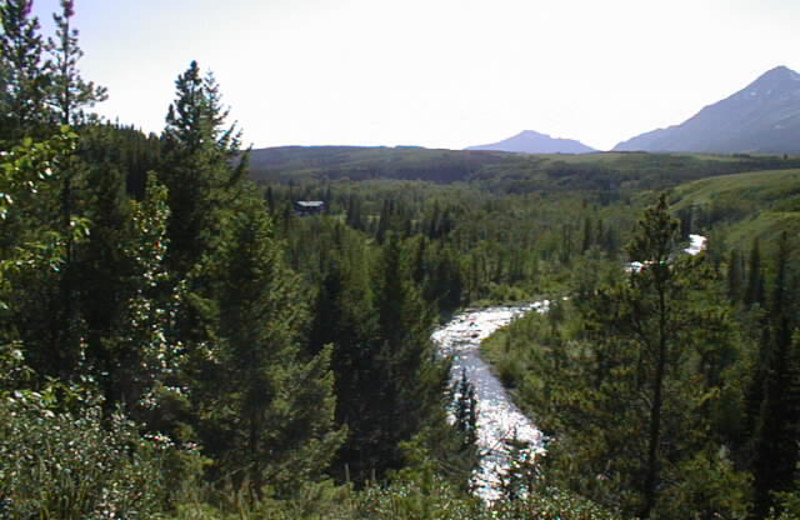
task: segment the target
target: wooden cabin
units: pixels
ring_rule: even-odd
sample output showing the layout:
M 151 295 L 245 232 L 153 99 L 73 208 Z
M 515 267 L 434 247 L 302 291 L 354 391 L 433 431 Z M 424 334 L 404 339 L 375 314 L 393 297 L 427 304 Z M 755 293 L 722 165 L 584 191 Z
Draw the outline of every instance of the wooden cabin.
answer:
M 325 201 L 294 201 L 293 204 L 296 216 L 308 216 L 320 214 L 325 211 Z

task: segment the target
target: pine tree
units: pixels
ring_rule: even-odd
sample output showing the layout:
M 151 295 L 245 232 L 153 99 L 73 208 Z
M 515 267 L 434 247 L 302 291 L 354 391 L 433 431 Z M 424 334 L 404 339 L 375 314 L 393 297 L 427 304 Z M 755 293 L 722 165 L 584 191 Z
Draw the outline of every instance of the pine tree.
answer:
M 769 329 L 762 337 L 760 361 L 755 380 L 760 401 L 756 427 L 753 435 L 754 449 L 755 504 L 758 515 L 765 516 L 773 504 L 773 493 L 791 491 L 795 477 L 795 467 L 800 459 L 797 442 L 800 425 L 800 352 L 792 336 L 797 327 L 794 292 L 788 289 L 795 285 L 789 272 L 791 251 L 788 236 L 784 230 L 779 239 L 775 264 L 776 275 L 771 296 L 768 301 L 769 319 L 762 325 Z
M 643 488 L 644 501 L 640 515 L 646 519 L 655 505 L 656 491 L 658 485 L 660 460 L 659 448 L 662 434 L 662 412 L 664 404 L 664 386 L 668 368 L 669 359 L 676 357 L 670 350 L 676 348 L 671 344 L 668 302 L 672 273 L 669 262 L 676 240 L 678 225 L 668 214 L 666 198 L 663 194 L 655 207 L 647 210 L 644 217 L 640 222 L 641 233 L 636 235 L 629 249 L 631 261 L 648 262 L 644 275 L 633 278 L 635 287 L 640 290 L 654 292 L 655 300 L 647 307 L 653 306 L 646 311 L 654 314 L 656 329 L 650 332 L 655 336 L 652 340 L 646 339 L 647 355 L 654 366 L 649 384 L 651 392 L 647 446 Z M 646 316 L 635 316 L 637 320 Z
M 48 38 L 47 50 L 50 57 L 48 74 L 50 79 L 48 100 L 55 124 L 79 126 L 94 118 L 85 110 L 92 107 L 97 103 L 104 101 L 107 97 L 106 89 L 82 78 L 77 65 L 84 53 L 78 45 L 78 31 L 71 26 L 75 11 L 73 0 L 60 0 L 61 13 L 53 16 L 56 28 L 55 38 Z
M 338 454 L 334 471 L 340 478 L 363 482 L 371 478 L 371 471 L 379 466 L 374 443 L 375 421 L 382 411 L 380 401 L 374 397 L 379 375 L 376 364 L 378 351 L 377 324 L 373 290 L 370 284 L 371 259 L 365 238 L 362 234 L 336 224 L 333 243 L 322 260 L 322 273 L 315 305 L 313 323 L 309 339 L 312 353 L 320 351 L 327 345 L 332 346 L 332 367 L 334 371 L 337 401 L 336 414 L 337 423 L 347 428 L 349 436 Z
M 203 430 L 214 437 L 208 439 L 209 448 L 216 451 L 222 466 L 222 474 L 242 471 L 252 497 L 263 499 L 263 487 L 268 484 L 282 493 L 288 493 L 297 481 L 319 478 L 330 463 L 343 438 L 342 433 L 333 428 L 335 401 L 332 373 L 329 368 L 331 352 L 327 347 L 311 358 L 305 357 L 300 341 L 306 318 L 296 276 L 287 270 L 282 257 L 282 252 L 274 241 L 266 209 L 260 201 L 254 200 L 240 209 L 233 221 L 231 233 L 220 254 L 217 277 L 221 282 L 219 293 L 219 324 L 218 369 L 222 378 L 216 377 L 211 383 L 220 387 L 210 389 L 207 395 L 220 397 L 201 404 L 211 420 Z
M 2 24 L 2 32 L 0 36 L 0 76 L 2 76 L 2 96 L 0 100 L 0 139 L 16 140 L 24 136 L 33 134 L 48 121 L 48 114 L 45 104 L 48 76 L 43 63 L 44 42 L 39 32 L 40 27 L 38 19 L 31 16 L 32 0 L 9 0 L 0 4 L 0 20 Z
M 679 225 L 669 214 L 665 196 L 661 196 L 655 207 L 647 209 L 628 248 L 631 260 L 643 263 L 642 271 L 631 273 L 628 280 L 600 289 L 590 302 L 579 302 L 585 317 L 587 346 L 574 354 L 559 376 L 567 379 L 567 388 L 550 392 L 567 402 L 553 402 L 560 411 L 558 421 L 567 425 L 569 441 L 560 456 L 572 461 L 570 480 L 576 490 L 642 518 L 660 515 L 679 507 L 677 500 L 690 500 L 701 484 L 679 468 L 708 463 L 734 486 L 739 500 L 746 495 L 746 480 L 740 477 L 725 456 L 703 458 L 703 453 L 721 453 L 726 432 L 718 422 L 721 408 L 738 404 L 722 401 L 722 396 L 730 392 L 729 369 L 738 357 L 736 328 L 712 283 L 711 271 L 704 267 L 704 257 L 675 257 Z M 738 511 L 743 504 L 733 501 L 718 506 Z M 587 430 L 586 423 L 598 425 L 599 431 Z M 714 492 L 725 492 L 725 485 L 713 487 Z
M 469 381 L 466 374 L 466 370 L 462 368 L 462 373 L 455 390 L 455 402 L 454 413 L 456 429 L 462 435 L 462 449 L 469 450 L 474 450 L 478 439 L 477 420 L 477 402 L 475 396 L 475 388 Z
M 176 80 L 176 100 L 170 105 L 162 138 L 164 145 L 164 160 L 159 170 L 159 175 L 169 191 L 170 220 L 168 229 L 171 246 L 169 254 L 170 266 L 180 275 L 184 275 L 217 246 L 221 223 L 221 210 L 235 200 L 246 166 L 243 160 L 233 167 L 232 162 L 239 152 L 239 134 L 234 126 L 224 127 L 228 111 L 222 105 L 218 86 L 212 74 L 202 77 L 198 64 L 194 60 L 188 69 Z
M 64 378 L 75 377 L 76 362 L 80 355 L 84 323 L 79 308 L 74 233 L 80 218 L 81 208 L 76 206 L 75 185 L 82 182 L 87 166 L 76 153 L 61 158 L 60 184 L 60 219 L 61 234 L 66 238 L 64 261 L 54 282 L 58 289 L 50 288 L 44 298 L 58 300 L 49 302 L 48 325 L 56 350 L 64 353 L 57 373 Z M 49 57 L 41 73 L 45 78 L 43 95 L 48 109 L 41 114 L 48 118 L 51 127 L 71 125 L 78 126 L 88 121 L 85 109 L 105 99 L 105 90 L 83 80 L 78 69 L 78 63 L 83 54 L 78 45 L 77 31 L 71 28 L 71 19 L 74 15 L 74 6 L 72 0 L 61 0 L 61 14 L 55 14 L 56 38 L 49 38 L 46 48 Z
M 752 246 L 747 268 L 747 282 L 744 294 L 744 303 L 748 308 L 757 304 L 763 307 L 765 300 L 765 289 L 761 263 L 761 257 L 759 239 L 755 238 Z
M 743 294 L 744 278 L 741 255 L 738 249 L 732 249 L 729 256 L 727 268 L 728 296 L 732 302 L 741 302 Z
M 402 464 L 402 453 L 399 447 L 401 442 L 409 440 L 436 416 L 442 405 L 441 398 L 447 386 L 447 365 L 435 359 L 434 350 L 429 336 L 433 317 L 411 280 L 410 266 L 400 238 L 390 232 L 381 252 L 374 282 L 378 315 L 378 329 L 379 353 L 377 357 L 377 386 L 375 406 L 380 406 L 383 411 L 375 426 L 382 469 L 397 468 Z

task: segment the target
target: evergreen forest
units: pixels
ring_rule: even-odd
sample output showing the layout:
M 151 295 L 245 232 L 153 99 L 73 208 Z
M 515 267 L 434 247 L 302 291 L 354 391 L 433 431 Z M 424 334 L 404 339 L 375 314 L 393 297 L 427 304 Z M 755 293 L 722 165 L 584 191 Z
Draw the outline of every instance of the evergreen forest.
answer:
M 245 149 L 213 73 L 194 61 L 175 74 L 174 95 L 159 135 L 101 119 L 93 108 L 113 94 L 83 76 L 74 0 L 61 0 L 49 36 L 32 13 L 32 0 L 1 0 L 0 13 L 0 519 L 544 519 L 585 520 L 626 518 L 788 520 L 800 517 L 800 157 L 623 153 L 528 155 L 483 151 L 340 147 Z M 439 355 L 430 334 L 463 308 L 544 300 L 553 301 L 548 313 L 530 313 L 485 341 L 482 351 L 516 401 L 546 434 L 546 453 L 533 462 L 520 455 L 502 481 L 501 499 L 489 504 L 475 496 L 471 478 L 480 461 L 471 384 L 450 377 L 450 360 Z M 707 236 L 707 247 L 696 255 L 685 254 L 690 235 Z M 321 201 L 313 215 L 303 213 L 297 201 Z

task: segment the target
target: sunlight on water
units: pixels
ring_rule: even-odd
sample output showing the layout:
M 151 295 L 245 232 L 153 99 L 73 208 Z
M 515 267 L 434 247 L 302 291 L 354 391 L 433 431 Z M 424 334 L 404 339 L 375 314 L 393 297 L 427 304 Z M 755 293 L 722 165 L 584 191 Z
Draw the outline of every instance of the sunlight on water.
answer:
M 480 342 L 499 329 L 509 324 L 515 319 L 530 311 L 546 312 L 549 306 L 548 299 L 517 307 L 496 307 L 479 310 L 468 310 L 456 316 L 449 322 L 434 332 L 432 337 L 443 356 L 451 356 L 453 360 L 451 378 L 455 381 L 461 377 L 462 370 L 466 371 L 467 378 L 475 388 L 478 414 L 478 442 L 482 457 L 480 469 L 474 477 L 474 482 L 478 495 L 486 501 L 499 499 L 499 486 L 502 474 L 509 464 L 507 447 L 503 441 L 513 439 L 529 443 L 534 454 L 543 453 L 543 436 L 530 419 L 524 416 L 510 398 L 499 380 L 491 371 L 490 366 L 479 357 Z

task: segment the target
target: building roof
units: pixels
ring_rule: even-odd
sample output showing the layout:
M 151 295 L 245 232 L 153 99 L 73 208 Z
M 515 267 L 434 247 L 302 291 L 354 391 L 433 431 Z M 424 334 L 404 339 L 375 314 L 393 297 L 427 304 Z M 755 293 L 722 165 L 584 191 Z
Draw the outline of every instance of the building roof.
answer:
M 295 201 L 294 204 L 298 207 L 308 209 L 316 209 L 324 207 L 325 204 L 324 201 Z

